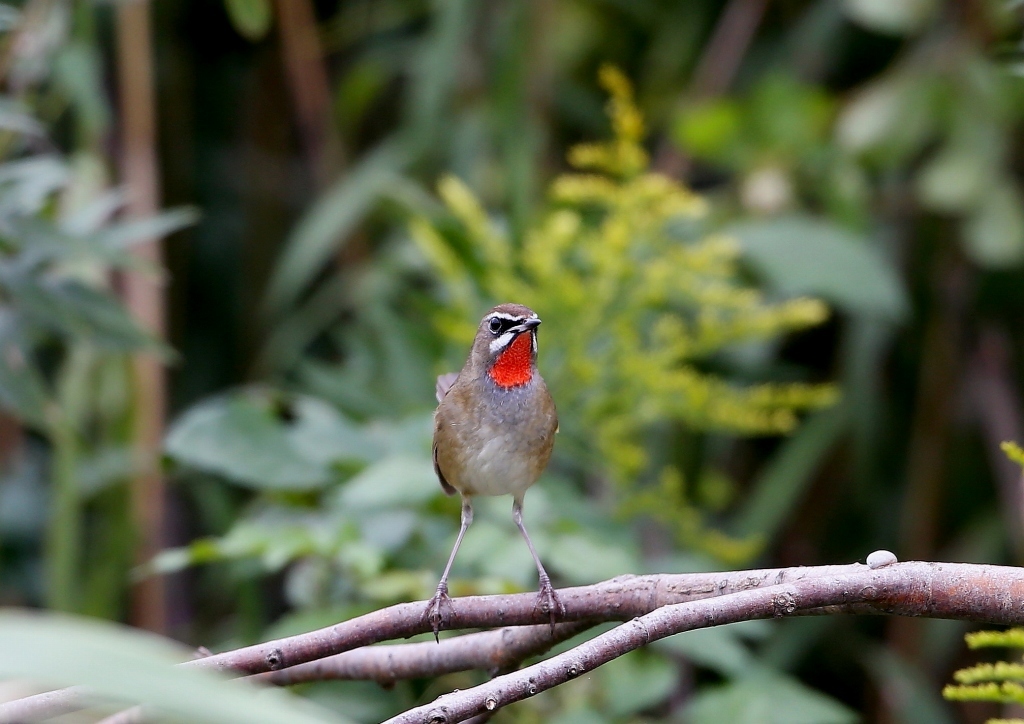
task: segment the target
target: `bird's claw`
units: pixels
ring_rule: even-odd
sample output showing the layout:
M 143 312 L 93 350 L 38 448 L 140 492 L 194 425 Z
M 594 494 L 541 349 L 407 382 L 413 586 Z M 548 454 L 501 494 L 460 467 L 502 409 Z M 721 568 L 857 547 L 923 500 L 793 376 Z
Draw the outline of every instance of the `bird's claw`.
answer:
M 442 584 L 438 586 L 437 591 L 428 603 L 424 613 L 424 619 L 428 621 L 431 625 L 432 631 L 435 637 L 435 641 L 439 643 L 439 631 L 443 628 L 447 628 L 450 622 L 452 609 L 452 603 L 448 593 L 447 585 Z
M 541 578 L 538 595 L 538 601 L 541 611 L 549 614 L 552 634 L 558 618 L 565 615 L 565 608 L 558 596 L 549 579 Z

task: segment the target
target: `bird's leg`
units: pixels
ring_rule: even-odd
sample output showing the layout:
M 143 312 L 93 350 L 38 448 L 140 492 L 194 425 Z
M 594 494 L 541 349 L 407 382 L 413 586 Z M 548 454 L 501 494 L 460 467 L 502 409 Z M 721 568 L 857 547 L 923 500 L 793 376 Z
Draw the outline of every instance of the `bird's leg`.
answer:
M 525 539 L 538 571 L 539 579 L 539 591 L 538 595 L 542 608 L 549 613 L 551 626 L 553 630 L 558 615 L 564 614 L 564 607 L 561 603 L 554 589 L 528 534 L 522 519 L 522 508 L 523 502 L 521 497 L 515 497 L 513 504 L 513 519 Z
M 448 625 L 450 617 L 451 601 L 448 594 L 447 578 L 465 534 L 473 519 L 473 511 L 469 498 L 463 495 L 462 502 L 461 525 L 460 530 L 435 594 L 428 603 L 424 616 L 430 621 L 436 641 L 440 641 L 438 635 L 442 624 Z M 450 611 L 442 610 L 446 606 Z

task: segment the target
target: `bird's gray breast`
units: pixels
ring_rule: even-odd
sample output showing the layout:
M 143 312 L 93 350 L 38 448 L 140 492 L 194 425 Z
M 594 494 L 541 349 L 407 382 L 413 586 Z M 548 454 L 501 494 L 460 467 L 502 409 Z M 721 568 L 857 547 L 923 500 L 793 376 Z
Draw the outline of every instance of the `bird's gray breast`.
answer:
M 502 388 L 487 378 L 477 390 L 483 404 L 472 405 L 460 415 L 445 415 L 439 424 L 450 425 L 453 440 L 458 440 L 458 453 L 451 456 L 453 470 L 445 469 L 444 473 L 449 482 L 466 495 L 520 495 L 536 481 L 550 456 L 551 440 L 555 425 L 554 410 L 543 382 L 538 376 L 525 385 L 511 388 Z M 448 395 L 443 404 L 466 398 Z

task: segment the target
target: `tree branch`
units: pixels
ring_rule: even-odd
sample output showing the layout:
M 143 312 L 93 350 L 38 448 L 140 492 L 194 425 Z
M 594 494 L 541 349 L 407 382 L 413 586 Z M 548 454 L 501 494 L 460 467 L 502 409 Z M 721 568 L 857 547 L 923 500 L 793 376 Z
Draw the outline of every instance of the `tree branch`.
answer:
M 385 686 L 400 680 L 428 677 L 469 670 L 501 671 L 513 668 L 529 657 L 545 653 L 553 646 L 592 627 L 592 622 L 557 623 L 554 629 L 548 624 L 475 633 L 443 640 L 439 643 L 430 642 L 361 648 L 281 670 L 253 676 L 254 680 L 281 686 L 324 680 L 371 680 Z
M 866 605 L 877 613 L 959 619 L 1004 624 L 1024 623 L 1024 569 L 956 564 L 904 563 L 838 575 L 806 578 L 789 583 L 733 593 L 709 599 L 669 605 L 635 619 L 553 658 L 472 688 L 443 695 L 430 704 L 407 711 L 389 720 L 386 724 L 452 724 L 533 696 L 577 677 L 632 650 L 680 632 L 748 620 L 787 616 L 806 611 L 820 611 L 825 607 Z
M 312 680 L 315 672 L 331 677 L 360 675 L 376 680 L 441 674 L 464 664 L 493 667 L 486 647 L 502 636 L 510 636 L 522 659 L 572 635 L 572 626 L 586 627 L 604 621 L 636 620 L 540 664 L 495 679 L 479 687 L 440 698 L 435 704 L 403 714 L 396 722 L 431 721 L 430 716 L 443 716 L 436 722 L 454 722 L 487 712 L 490 699 L 495 709 L 554 686 L 638 646 L 681 631 L 751 619 L 785 615 L 884 614 L 956 619 L 997 624 L 1024 624 L 1024 568 L 952 563 L 886 563 L 875 553 L 872 567 L 860 564 L 715 573 L 625 576 L 593 585 L 559 590 L 566 614 L 547 643 L 532 629 L 469 635 L 436 643 L 373 648 L 343 656 L 334 655 L 382 641 L 428 632 L 430 627 L 423 617 L 425 601 L 395 605 L 321 630 L 186 662 L 185 666 L 211 666 L 241 673 L 280 672 L 266 677 L 278 684 Z M 458 598 L 453 601 L 452 628 L 535 626 L 547 623 L 547 615 L 538 607 L 535 593 Z M 29 721 L 65 710 L 79 698 L 63 691 L 0 704 L 0 724 Z M 334 656 L 314 666 L 284 671 L 279 670 Z
M 861 564 L 836 566 L 801 567 L 730 572 L 623 576 L 592 585 L 561 589 L 557 592 L 564 607 L 563 622 L 588 620 L 593 622 L 622 621 L 650 612 L 662 606 L 816 576 L 849 573 L 867 569 Z M 431 627 L 424 617 L 425 601 L 394 605 L 317 631 L 255 645 L 187 662 L 187 666 L 211 666 L 247 674 L 275 671 L 383 641 L 405 638 L 430 631 Z M 459 629 L 546 624 L 548 616 L 537 604 L 537 594 L 530 593 L 464 597 L 453 600 L 451 629 Z

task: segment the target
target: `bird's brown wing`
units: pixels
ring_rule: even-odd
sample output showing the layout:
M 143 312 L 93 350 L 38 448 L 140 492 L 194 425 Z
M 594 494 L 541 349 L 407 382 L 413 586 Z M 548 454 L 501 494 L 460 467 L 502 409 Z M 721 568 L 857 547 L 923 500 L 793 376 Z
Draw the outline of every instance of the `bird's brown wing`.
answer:
M 438 462 L 437 447 L 435 443 L 432 450 L 433 456 L 433 464 L 434 470 L 438 478 L 440 484 L 445 493 L 450 496 L 455 494 L 457 492 L 455 488 L 448 483 L 440 469 Z
M 438 376 L 436 381 L 435 390 L 436 398 L 439 404 L 457 379 L 459 372 L 453 372 Z

